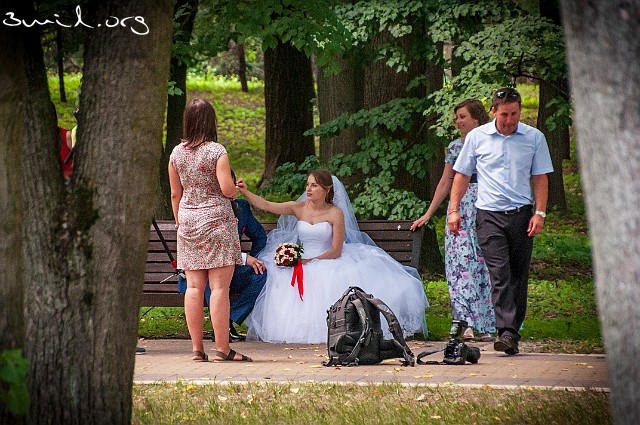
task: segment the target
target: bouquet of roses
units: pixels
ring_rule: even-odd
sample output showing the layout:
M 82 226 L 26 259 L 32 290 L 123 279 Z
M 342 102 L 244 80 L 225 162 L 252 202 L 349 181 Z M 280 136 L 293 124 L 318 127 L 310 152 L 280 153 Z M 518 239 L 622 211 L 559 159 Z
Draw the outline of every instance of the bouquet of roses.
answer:
M 276 249 L 274 259 L 276 266 L 293 267 L 293 271 L 291 285 L 293 288 L 298 283 L 298 288 L 300 299 L 303 300 L 303 272 L 301 259 L 301 255 L 303 252 L 303 248 L 302 244 L 288 243 L 281 243 Z
M 281 243 L 276 249 L 274 258 L 275 264 L 279 266 L 290 267 L 294 267 L 297 262 L 301 259 L 301 255 L 303 252 L 303 247 L 301 244 L 289 243 Z

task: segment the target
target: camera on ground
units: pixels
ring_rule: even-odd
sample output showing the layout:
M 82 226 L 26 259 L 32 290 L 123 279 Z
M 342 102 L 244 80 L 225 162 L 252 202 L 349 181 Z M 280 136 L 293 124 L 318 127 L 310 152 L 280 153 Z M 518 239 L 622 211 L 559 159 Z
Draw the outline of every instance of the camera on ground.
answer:
M 467 362 L 474 364 L 478 363 L 481 354 L 479 348 L 467 346 L 463 339 L 464 332 L 468 327 L 468 323 L 464 320 L 453 320 L 450 330 L 449 340 L 444 350 L 444 363 L 452 365 L 463 365 Z

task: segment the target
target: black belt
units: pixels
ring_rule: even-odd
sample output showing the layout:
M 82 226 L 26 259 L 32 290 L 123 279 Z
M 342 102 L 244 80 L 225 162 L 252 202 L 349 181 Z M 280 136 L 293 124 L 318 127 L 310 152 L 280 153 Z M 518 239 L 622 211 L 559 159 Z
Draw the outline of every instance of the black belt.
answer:
M 531 211 L 533 207 L 532 205 L 525 205 L 511 210 L 505 211 L 496 211 L 496 213 L 507 215 L 515 215 L 525 211 Z

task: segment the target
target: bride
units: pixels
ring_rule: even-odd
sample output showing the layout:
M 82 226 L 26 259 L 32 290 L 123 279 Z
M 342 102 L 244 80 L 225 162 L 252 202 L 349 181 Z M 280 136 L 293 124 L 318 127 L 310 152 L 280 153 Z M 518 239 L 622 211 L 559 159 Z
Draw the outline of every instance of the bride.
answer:
M 248 320 L 248 338 L 271 342 L 304 343 L 321 343 L 327 340 L 326 311 L 343 293 L 349 286 L 357 286 L 385 302 L 397 316 L 405 337 L 421 332 L 426 336 L 425 310 L 428 304 L 421 279 L 415 269 L 401 265 L 376 245 L 369 236 L 359 230 L 346 190 L 340 181 L 326 170 L 315 170 L 308 176 L 306 191 L 298 200 L 281 203 L 271 202 L 249 191 L 241 178 L 237 181 L 238 188 L 253 205 L 260 209 L 281 215 L 276 229 L 270 232 L 266 246 L 258 257 L 266 264 L 268 271 L 267 281 Z M 292 268 L 277 266 L 274 261 L 274 253 L 279 243 L 302 243 L 304 250 L 302 255 L 304 296 L 299 295 L 298 288 L 292 288 Z M 381 317 L 387 339 L 391 335 Z

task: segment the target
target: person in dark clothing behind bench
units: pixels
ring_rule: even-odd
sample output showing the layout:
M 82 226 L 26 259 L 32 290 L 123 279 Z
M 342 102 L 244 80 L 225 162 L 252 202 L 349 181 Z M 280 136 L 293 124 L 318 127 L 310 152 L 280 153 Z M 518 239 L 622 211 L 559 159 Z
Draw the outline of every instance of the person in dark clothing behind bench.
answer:
M 240 240 L 243 234 L 247 236 L 252 243 L 250 254 L 242 253 L 244 265 L 236 265 L 230 286 L 230 295 L 232 299 L 230 304 L 229 337 L 230 342 L 243 341 L 246 337 L 238 333 L 233 323 L 241 325 L 252 310 L 257 298 L 266 282 L 267 271 L 263 262 L 256 257 L 265 246 L 267 239 L 266 231 L 253 214 L 248 201 L 241 199 L 232 200 L 234 212 L 238 220 L 238 229 Z M 208 284 L 205 288 L 204 297 L 205 306 L 209 309 L 209 301 L 210 289 Z M 179 282 L 179 292 L 183 292 L 186 288 L 186 279 L 180 277 Z
M 477 170 L 478 189 L 477 210 L 477 236 L 490 276 L 498 337 L 494 343 L 494 349 L 510 355 L 519 354 L 519 331 L 525 318 L 527 299 L 529 270 L 534 236 L 540 233 L 544 225 L 548 195 L 548 173 L 554 172 L 546 140 L 542 132 L 519 121 L 521 110 L 521 97 L 515 89 L 503 88 L 495 92 L 492 101 L 493 121 L 478 127 L 470 132 L 453 168 L 456 173 L 451 191 L 448 224 L 451 231 L 456 234 L 460 231 L 461 218 L 457 211 L 473 172 Z

